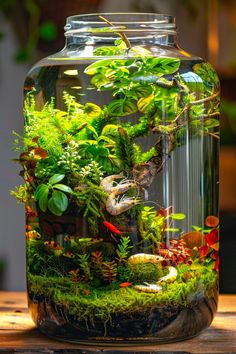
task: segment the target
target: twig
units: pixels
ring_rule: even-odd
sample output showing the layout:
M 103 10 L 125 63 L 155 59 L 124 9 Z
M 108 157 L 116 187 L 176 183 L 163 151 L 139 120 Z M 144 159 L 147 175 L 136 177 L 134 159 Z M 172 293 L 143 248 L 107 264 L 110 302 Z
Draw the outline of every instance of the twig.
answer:
M 210 101 L 218 96 L 219 96 L 220 92 L 218 90 L 216 93 L 211 96 L 195 101 L 190 102 L 189 104 L 192 105 L 196 105 L 204 103 Z
M 125 34 L 121 31 L 115 31 L 123 40 L 125 43 L 127 47 L 128 48 L 130 49 L 131 48 L 131 44 L 129 40 Z M 109 26 L 114 27 L 115 27 L 111 22 L 102 16 L 100 16 L 98 17 L 109 25 Z

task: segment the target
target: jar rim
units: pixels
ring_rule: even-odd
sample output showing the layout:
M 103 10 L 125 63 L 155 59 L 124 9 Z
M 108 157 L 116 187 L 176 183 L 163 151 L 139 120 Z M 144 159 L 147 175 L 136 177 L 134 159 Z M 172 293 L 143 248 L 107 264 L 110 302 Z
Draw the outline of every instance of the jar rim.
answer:
M 75 31 L 83 32 L 84 31 L 88 32 L 90 27 L 93 31 L 96 28 L 106 28 L 107 31 L 109 31 L 108 22 L 104 21 L 107 20 L 112 24 L 111 32 L 114 32 L 114 29 L 122 27 L 122 30 L 127 31 L 134 31 L 141 30 L 145 31 L 156 30 L 169 30 L 176 31 L 175 17 L 171 15 L 167 14 L 150 13 L 120 12 L 115 13 L 96 13 L 75 15 L 67 17 L 65 28 L 65 36 Z

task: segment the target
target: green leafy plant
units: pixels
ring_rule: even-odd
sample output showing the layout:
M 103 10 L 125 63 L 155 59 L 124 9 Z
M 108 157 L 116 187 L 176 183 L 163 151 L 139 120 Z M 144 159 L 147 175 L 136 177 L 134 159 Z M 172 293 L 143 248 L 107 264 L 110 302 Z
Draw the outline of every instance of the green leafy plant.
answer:
M 118 245 L 116 252 L 118 257 L 118 262 L 121 263 L 126 261 L 130 253 L 130 251 L 132 248 L 133 247 L 129 244 L 131 243 L 130 237 L 122 237 L 119 244 Z
M 48 209 L 54 214 L 60 216 L 67 209 L 68 205 L 68 198 L 65 193 L 71 194 L 73 192 L 71 188 L 65 184 L 57 183 L 64 179 L 65 175 L 56 174 L 49 179 L 47 184 L 40 184 L 35 191 L 34 196 L 35 201 L 38 202 L 39 207 L 44 213 Z
M 115 280 L 117 273 L 117 263 L 116 265 L 115 261 L 104 261 L 102 265 L 101 272 L 103 280 L 108 282 L 110 284 Z
M 218 139 L 218 80 L 210 66 L 203 63 L 191 64 L 193 71 L 188 71 L 180 59 L 172 57 L 156 57 L 147 49 L 142 46 L 131 46 L 122 29 L 116 27 L 111 30 L 120 37 L 112 46 L 101 47 L 95 50 L 96 60 L 84 69 L 82 82 L 86 84 L 77 96 L 65 91 L 43 105 L 38 103 L 38 95 L 32 90 L 26 97 L 24 110 L 25 116 L 25 137 L 16 136 L 15 146 L 21 147 L 19 161 L 23 168 L 21 175 L 25 177 L 27 189 L 15 192 L 18 199 L 24 201 L 26 197 L 33 197 L 39 214 L 39 221 L 28 215 L 34 231 L 39 229 L 39 239 L 32 233 L 27 233 L 29 288 L 32 295 L 39 294 L 61 306 L 65 305 L 69 315 L 84 321 L 84 328 L 101 320 L 112 323 L 113 315 L 128 313 L 132 315 L 146 313 L 158 306 L 177 307 L 182 309 L 186 304 L 192 306 L 192 294 L 200 292 L 208 297 L 208 291 L 214 291 L 217 277 L 209 271 L 207 261 L 192 257 L 190 251 L 179 238 L 182 232 L 177 223 L 185 218 L 185 214 L 173 211 L 171 207 L 165 209 L 146 206 L 146 202 L 156 204 L 156 200 L 150 200 L 147 195 L 154 195 L 151 185 L 163 167 L 181 145 L 186 144 L 187 135 L 196 140 L 205 135 L 212 139 Z M 158 293 L 145 293 L 134 288 L 135 284 L 156 283 L 160 277 L 167 274 L 166 265 L 172 265 L 179 273 L 171 284 L 163 284 L 163 290 Z M 129 257 L 135 253 L 151 253 L 151 260 L 161 254 L 169 264 L 144 263 L 130 264 Z M 99 96 L 105 91 L 103 106 L 91 101 L 86 102 L 87 92 L 93 91 Z M 114 25 L 105 20 L 109 26 L 100 30 L 106 32 Z M 112 216 L 108 207 L 110 202 L 115 211 Z M 52 230 L 51 234 L 44 232 L 45 225 Z M 167 233 L 174 238 L 166 241 Z M 136 197 L 141 205 L 133 203 Z M 125 53 L 124 60 L 119 56 Z M 108 55 L 106 59 L 98 57 Z
M 145 206 L 141 209 L 138 220 L 140 233 L 142 237 L 145 242 L 150 242 L 151 245 L 153 245 L 154 249 L 158 250 L 160 245 L 160 242 L 164 231 L 165 225 L 165 218 L 161 215 L 157 215 L 156 211 L 153 207 Z
M 83 273 L 84 279 L 86 281 L 88 281 L 92 277 L 90 268 L 89 259 L 90 258 L 88 254 L 81 254 L 83 255 L 78 255 L 79 265 Z
M 14 196 L 16 199 L 18 204 L 19 203 L 25 203 L 25 204 L 31 199 L 32 199 L 31 195 L 29 195 L 28 190 L 26 185 L 15 186 L 15 190 L 10 190 L 10 195 Z

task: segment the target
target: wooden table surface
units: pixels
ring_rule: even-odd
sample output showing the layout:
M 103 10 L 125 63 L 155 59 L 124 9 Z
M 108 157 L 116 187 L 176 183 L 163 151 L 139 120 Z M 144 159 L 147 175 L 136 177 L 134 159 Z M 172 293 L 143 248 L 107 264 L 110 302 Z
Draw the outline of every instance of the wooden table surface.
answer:
M 176 343 L 170 344 L 130 347 L 92 347 L 60 342 L 47 338 L 36 328 L 27 311 L 26 294 L 18 292 L 0 292 L 0 353 L 56 353 L 103 354 L 118 354 L 139 352 L 154 353 L 179 353 L 183 354 L 194 353 L 236 353 L 236 295 L 221 295 L 220 297 L 218 313 L 213 322 L 211 327 L 198 336 L 192 339 Z

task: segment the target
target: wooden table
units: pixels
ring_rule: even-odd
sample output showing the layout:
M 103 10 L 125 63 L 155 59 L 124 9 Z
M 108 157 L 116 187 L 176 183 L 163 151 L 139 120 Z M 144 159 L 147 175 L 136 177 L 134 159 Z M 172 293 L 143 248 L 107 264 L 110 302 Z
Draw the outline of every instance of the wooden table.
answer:
M 213 322 L 212 326 L 206 330 L 196 338 L 172 344 L 155 345 L 134 347 L 109 347 L 104 348 L 100 347 L 88 347 L 74 344 L 58 342 L 50 339 L 41 334 L 35 326 L 30 317 L 27 310 L 26 297 L 26 293 L 0 292 L 0 353 L 51 353 L 63 353 L 68 354 L 72 353 L 87 354 L 116 354 L 140 352 L 146 352 L 147 354 L 156 353 L 179 353 L 183 354 L 194 353 L 236 353 L 236 295 L 221 295 L 219 303 L 219 311 Z

